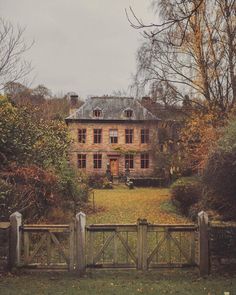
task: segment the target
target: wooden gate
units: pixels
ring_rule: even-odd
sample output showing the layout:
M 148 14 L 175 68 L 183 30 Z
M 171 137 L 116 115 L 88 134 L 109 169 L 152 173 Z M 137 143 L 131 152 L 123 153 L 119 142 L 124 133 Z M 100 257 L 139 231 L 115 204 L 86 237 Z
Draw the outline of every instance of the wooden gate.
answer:
M 138 260 L 137 259 L 137 225 L 133 224 L 125 225 L 124 223 L 119 225 L 91 225 L 86 228 L 87 232 L 87 267 L 94 267 L 119 268 L 136 268 Z
M 196 240 L 197 235 L 196 232 L 197 227 L 193 224 L 159 225 L 161 224 L 150 224 L 145 220 L 138 220 L 137 224 L 96 225 L 87 226 L 87 267 L 98 268 L 132 268 L 143 269 L 163 267 L 173 267 L 196 266 L 196 261 L 195 257 L 197 241 Z
M 202 212 L 198 213 L 198 225 L 192 224 L 149 224 L 146 219 L 139 219 L 136 224 L 100 224 L 86 226 L 86 215 L 81 212 L 76 215 L 74 222 L 69 225 L 22 225 L 22 215 L 16 211 L 10 218 L 10 267 L 14 267 L 23 266 L 27 268 L 52 269 L 63 269 L 71 271 L 76 270 L 81 274 L 86 270 L 86 267 L 95 268 L 134 268 L 144 270 L 163 267 L 175 267 L 198 266 L 202 276 L 209 274 L 209 261 L 208 218 L 206 213 Z
M 33 225 L 23 225 L 21 228 L 21 235 L 23 247 L 22 248 L 22 258 L 21 256 L 22 266 L 27 268 L 50 269 L 67 269 L 72 270 L 74 267 L 74 224 L 68 225 L 39 225 L 35 224 Z

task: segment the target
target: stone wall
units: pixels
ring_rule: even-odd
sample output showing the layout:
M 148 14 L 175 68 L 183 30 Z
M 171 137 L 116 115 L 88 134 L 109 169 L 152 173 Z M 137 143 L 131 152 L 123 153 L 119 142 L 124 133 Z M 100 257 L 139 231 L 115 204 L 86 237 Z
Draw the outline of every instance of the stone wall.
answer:
M 77 154 L 79 153 L 86 154 L 86 167 L 85 172 L 90 173 L 105 173 L 107 164 L 111 157 L 116 157 L 119 162 L 119 174 L 125 174 L 125 154 L 130 153 L 134 155 L 134 168 L 130 170 L 132 176 L 149 176 L 153 174 L 154 168 L 153 158 L 152 156 L 153 142 L 157 142 L 158 123 L 141 123 L 127 122 L 119 123 L 94 122 L 90 123 L 72 122 L 68 123 L 69 131 L 73 140 L 70 151 L 70 162 L 77 168 Z M 102 153 L 102 169 L 93 169 L 93 153 Z M 93 144 L 93 130 L 102 128 L 102 142 L 99 144 Z M 149 168 L 141 168 L 141 163 L 140 154 L 145 152 L 149 153 Z M 114 144 L 110 144 L 109 131 L 111 129 L 118 129 L 118 143 Z M 141 144 L 141 129 L 149 129 L 149 133 L 150 143 Z M 125 144 L 125 129 L 133 129 L 133 144 Z M 86 143 L 78 143 L 78 128 L 82 129 L 86 129 Z

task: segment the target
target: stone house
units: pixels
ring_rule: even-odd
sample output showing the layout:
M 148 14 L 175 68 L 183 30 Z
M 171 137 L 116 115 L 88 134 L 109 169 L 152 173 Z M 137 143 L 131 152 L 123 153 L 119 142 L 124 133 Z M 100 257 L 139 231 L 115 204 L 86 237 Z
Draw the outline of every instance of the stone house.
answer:
M 153 146 L 157 144 L 158 131 L 161 121 L 158 117 L 153 114 L 138 101 L 131 97 L 114 97 L 105 96 L 101 97 L 93 97 L 88 99 L 79 109 L 75 109 L 66 120 L 70 134 L 73 140 L 70 151 L 70 160 L 72 164 L 80 170 L 89 174 L 105 174 L 109 163 L 112 175 L 117 177 L 124 175 L 127 168 L 130 170 L 130 176 L 137 177 L 141 176 L 146 177 L 153 175 L 155 166 L 152 150 Z

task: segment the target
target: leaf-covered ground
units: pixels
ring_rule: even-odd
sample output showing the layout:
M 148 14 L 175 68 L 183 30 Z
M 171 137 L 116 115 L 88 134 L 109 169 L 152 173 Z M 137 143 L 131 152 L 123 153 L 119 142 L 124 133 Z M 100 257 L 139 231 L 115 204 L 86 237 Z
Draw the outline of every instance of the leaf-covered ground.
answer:
M 138 218 L 145 218 L 152 223 L 186 223 L 190 221 L 182 216 L 177 214 L 169 201 L 170 201 L 169 189 L 147 188 L 137 188 L 130 190 L 126 187 L 119 186 L 112 190 L 95 190 L 94 194 L 95 208 L 98 209 L 96 213 L 92 213 L 88 214 L 87 224 L 98 223 L 136 223 Z
M 24 274 L 16 276 L 10 276 L 0 277 L 0 295 L 55 295 L 73 295 L 77 294 L 84 295 L 97 295 L 101 294 L 106 295 L 131 295 L 135 294 L 156 295 L 171 295 L 224 295 L 226 291 L 231 295 L 236 294 L 236 276 L 229 277 L 223 276 L 210 277 L 207 279 L 199 279 L 197 273 L 191 272 L 184 270 L 178 271 L 174 270 L 170 271 L 157 270 L 144 273 L 136 271 L 100 271 L 87 272 L 87 277 L 79 278 L 77 274 L 61 273 L 40 273 Z

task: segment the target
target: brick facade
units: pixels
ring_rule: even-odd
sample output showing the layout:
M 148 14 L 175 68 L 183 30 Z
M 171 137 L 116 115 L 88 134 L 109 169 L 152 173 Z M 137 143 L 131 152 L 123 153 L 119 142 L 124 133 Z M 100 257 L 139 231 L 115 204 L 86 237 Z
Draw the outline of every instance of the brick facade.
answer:
M 90 122 L 80 121 L 68 122 L 68 128 L 73 141 L 71 145 L 70 154 L 70 160 L 73 165 L 78 168 L 78 154 L 86 155 L 86 168 L 80 168 L 80 170 L 90 174 L 98 173 L 103 175 L 106 171 L 107 163 L 112 164 L 110 160 L 114 160 L 118 174 L 120 176 L 125 174 L 125 154 L 133 155 L 133 167 L 130 171 L 130 176 L 151 176 L 154 171 L 154 164 L 152 152 L 154 142 L 157 142 L 158 122 L 134 122 L 126 120 L 122 122 L 110 122 L 98 121 Z M 141 129 L 149 129 L 149 143 L 141 143 Z M 102 154 L 102 163 L 101 168 L 94 168 L 94 154 Z M 86 129 L 86 140 L 83 144 L 78 142 L 78 129 Z M 133 129 L 133 139 L 132 143 L 127 144 L 125 138 L 125 129 Z M 141 168 L 141 154 L 146 153 L 148 154 L 149 163 L 148 168 Z M 102 129 L 102 134 L 101 143 L 94 143 L 94 129 Z M 118 143 L 110 143 L 110 130 L 118 130 Z

